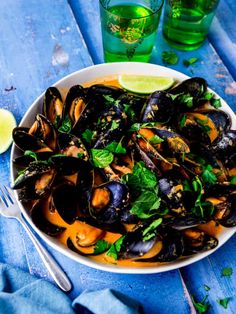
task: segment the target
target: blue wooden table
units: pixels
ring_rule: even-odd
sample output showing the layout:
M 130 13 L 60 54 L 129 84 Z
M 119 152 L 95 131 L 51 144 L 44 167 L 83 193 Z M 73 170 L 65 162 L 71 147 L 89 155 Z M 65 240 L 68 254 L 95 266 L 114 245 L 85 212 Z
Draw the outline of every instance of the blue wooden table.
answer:
M 67 74 L 91 65 L 103 62 L 98 4 L 98 0 L 46 0 L 42 1 L 34 0 L 0 0 L 0 107 L 11 110 L 19 123 L 25 112 L 35 98 L 49 86 Z M 127 275 L 107 273 L 84 266 L 71 260 L 44 244 L 61 265 L 73 283 L 73 290 L 68 294 L 72 299 L 86 289 L 94 290 L 105 288 L 112 288 L 122 292 L 138 300 L 142 303 L 145 313 L 166 313 L 181 314 L 194 313 L 190 306 L 182 284 L 181 275 L 189 292 L 199 301 L 207 294 L 211 306 L 208 313 L 236 313 L 236 235 L 222 247 L 209 257 L 192 265 L 181 269 L 160 274 L 146 275 Z M 236 4 L 234 0 L 222 0 L 220 4 L 207 41 L 200 49 L 192 52 L 177 52 L 180 59 L 177 65 L 170 66 L 191 76 L 201 76 L 207 79 L 210 86 L 225 99 L 232 108 L 236 110 L 236 42 L 235 20 L 236 10 Z M 0 217 L 0 262 L 16 266 L 37 276 L 51 280 L 49 275 L 23 229 L 17 222 Z M 161 54 L 163 50 L 174 51 L 163 40 L 160 26 L 152 56 L 151 63 L 162 64 Z M 0 156 L 0 179 L 2 183 L 9 184 L 9 156 L 10 150 Z M 195 66 L 184 67 L 183 60 L 192 57 L 200 58 Z M 229 277 L 221 277 L 222 270 L 225 266 L 233 268 L 233 274 Z M 226 310 L 216 301 L 230 296 L 230 301 Z M 210 286 L 210 290 L 206 292 L 204 285 Z

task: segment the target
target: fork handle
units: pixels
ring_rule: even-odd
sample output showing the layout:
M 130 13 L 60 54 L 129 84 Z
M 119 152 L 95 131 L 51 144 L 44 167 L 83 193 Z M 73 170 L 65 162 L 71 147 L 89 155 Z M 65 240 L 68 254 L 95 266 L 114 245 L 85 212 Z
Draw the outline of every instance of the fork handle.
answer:
M 46 250 L 37 239 L 28 226 L 24 219 L 21 215 L 19 220 L 24 228 L 28 234 L 34 245 L 46 267 L 49 272 L 56 283 L 62 290 L 67 292 L 67 291 L 71 290 L 72 287 L 70 282 L 68 278 L 61 268 L 53 258 Z

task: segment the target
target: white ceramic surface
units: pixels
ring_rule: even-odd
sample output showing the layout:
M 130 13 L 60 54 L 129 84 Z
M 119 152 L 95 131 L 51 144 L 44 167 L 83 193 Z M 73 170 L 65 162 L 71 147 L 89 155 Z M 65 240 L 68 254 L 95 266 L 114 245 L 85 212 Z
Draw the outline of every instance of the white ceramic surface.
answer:
M 56 250 L 78 262 L 88 266 L 110 272 L 140 274 L 157 273 L 171 270 L 191 264 L 213 253 L 223 245 L 235 232 L 236 228 L 224 229 L 218 237 L 219 245 L 213 250 L 197 254 L 188 258 L 181 259 L 170 263 L 159 266 L 142 268 L 140 267 L 124 267 L 113 265 L 101 264 L 83 256 L 78 255 L 59 243 L 57 239 L 50 237 L 43 233 L 33 224 L 29 215 L 20 202 L 18 202 L 24 216 L 28 222 L 40 236 L 44 240 Z M 142 63 L 133 63 L 123 62 L 121 63 L 110 63 L 92 66 L 73 73 L 58 81 L 55 86 L 59 88 L 69 88 L 76 84 L 80 84 L 100 78 L 108 75 L 127 74 L 152 75 L 155 76 L 170 76 L 179 81 L 185 80 L 190 77 L 171 69 L 157 65 Z M 34 102 L 25 114 L 19 126 L 30 126 L 34 120 L 36 113 L 41 112 L 43 97 L 42 93 Z M 221 109 L 229 113 L 232 118 L 232 128 L 236 130 L 236 118 L 233 112 L 222 98 L 222 107 Z M 20 153 L 14 144 L 13 144 L 11 154 L 11 161 Z M 11 163 L 11 179 L 13 183 L 16 173 L 13 163 Z

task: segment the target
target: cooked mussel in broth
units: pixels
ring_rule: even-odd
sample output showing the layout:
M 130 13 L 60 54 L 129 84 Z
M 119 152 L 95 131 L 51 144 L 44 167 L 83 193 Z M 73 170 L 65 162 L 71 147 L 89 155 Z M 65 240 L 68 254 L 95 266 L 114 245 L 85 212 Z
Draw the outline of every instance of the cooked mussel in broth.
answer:
M 72 251 L 104 263 L 146 267 L 166 263 L 198 253 L 213 249 L 218 246 L 217 229 L 236 227 L 236 132 L 232 127 L 231 116 L 219 107 L 219 102 L 214 94 L 208 91 L 207 82 L 202 78 L 196 77 L 177 83 L 167 91 L 155 91 L 149 95 L 142 95 L 128 92 L 119 86 L 118 81 L 97 84 L 73 85 L 66 94 L 55 87 L 50 87 L 46 90 L 41 112 L 37 114 L 31 125 L 18 127 L 13 130 L 13 140 L 21 153 L 13 162 L 18 171 L 13 187 L 19 190 L 19 197 L 28 209 L 34 224 L 47 235 L 55 237 Z

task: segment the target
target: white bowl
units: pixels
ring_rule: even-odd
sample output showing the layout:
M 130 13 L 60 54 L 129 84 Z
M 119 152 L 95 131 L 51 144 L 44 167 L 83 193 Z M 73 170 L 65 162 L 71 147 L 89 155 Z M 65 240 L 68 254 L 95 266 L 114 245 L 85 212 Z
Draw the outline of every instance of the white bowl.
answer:
M 44 240 L 51 246 L 58 251 L 72 259 L 78 262 L 91 267 L 102 270 L 119 273 L 141 274 L 158 273 L 171 270 L 191 264 L 202 259 L 211 254 L 221 247 L 236 231 L 236 227 L 227 229 L 225 227 L 222 232 L 218 235 L 219 244 L 215 249 L 205 252 L 196 254 L 190 257 L 182 259 L 166 264 L 160 266 L 146 267 L 126 267 L 107 264 L 102 264 L 80 255 L 72 251 L 63 245 L 55 238 L 49 237 L 38 229 L 33 223 L 28 213 L 19 201 L 18 203 L 24 216 L 28 222 L 40 236 Z M 80 84 L 91 81 L 109 75 L 116 75 L 124 73 L 129 74 L 134 74 L 173 77 L 179 81 L 185 80 L 190 77 L 171 69 L 157 65 L 142 63 L 133 63 L 123 62 L 121 63 L 110 63 L 92 66 L 73 73 L 58 81 L 55 86 L 59 88 L 69 88 L 76 84 Z M 19 126 L 30 126 L 34 120 L 36 113 L 41 112 L 44 93 L 35 100 L 24 116 Z M 11 179 L 13 183 L 16 175 L 16 170 L 13 165 L 12 161 L 19 153 L 15 145 L 13 143 L 11 154 Z M 221 109 L 227 112 L 232 117 L 232 128 L 236 130 L 236 118 L 233 112 L 223 99 L 221 99 L 222 105 Z

